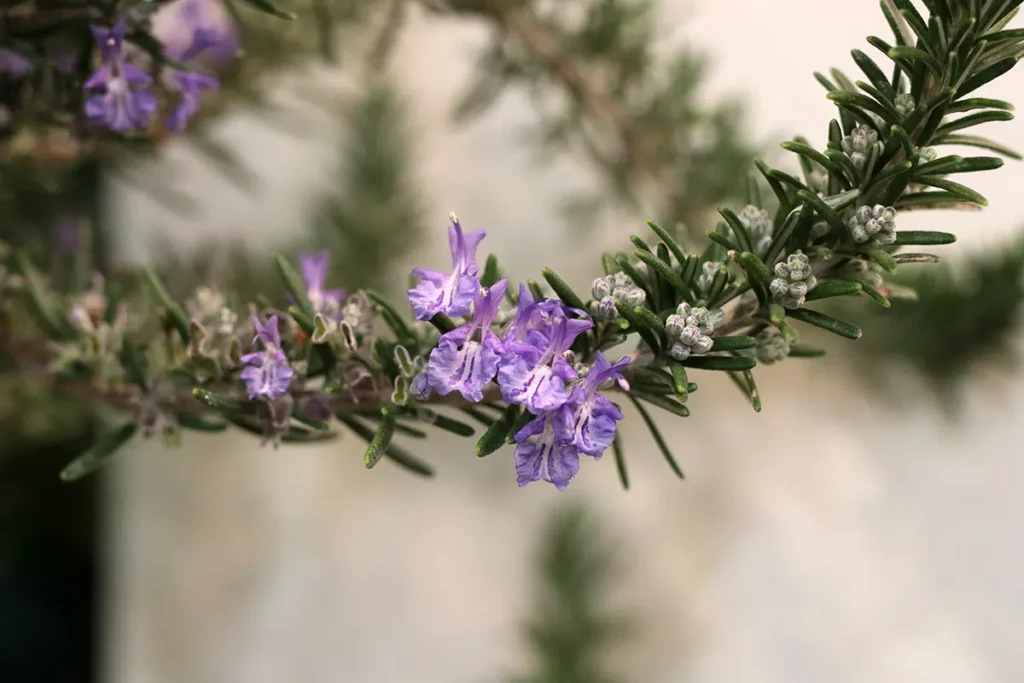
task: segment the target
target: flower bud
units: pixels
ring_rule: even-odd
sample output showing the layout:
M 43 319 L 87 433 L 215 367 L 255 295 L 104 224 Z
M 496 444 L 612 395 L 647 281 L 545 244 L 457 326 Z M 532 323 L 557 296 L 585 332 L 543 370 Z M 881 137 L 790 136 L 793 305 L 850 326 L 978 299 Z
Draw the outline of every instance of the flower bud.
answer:
M 916 106 L 916 104 L 912 95 L 908 93 L 901 93 L 895 97 L 894 105 L 897 113 L 901 118 L 906 118 L 912 114 Z
M 679 340 L 686 325 L 684 318 L 678 315 L 673 314 L 668 317 L 665 324 L 667 337 L 671 340 Z
M 600 300 L 611 295 L 612 291 L 612 284 L 607 277 L 595 279 L 592 284 L 592 295 L 595 300 Z
M 600 318 L 608 321 L 616 319 L 618 314 L 616 306 L 616 299 L 611 296 L 606 296 L 598 304 L 597 308 Z
M 632 306 L 637 307 L 642 306 L 646 300 L 646 293 L 638 287 L 634 287 L 633 289 L 629 290 L 626 296 L 626 302 Z
M 680 343 L 678 343 L 671 346 L 669 350 L 669 356 L 678 361 L 686 360 L 690 355 L 690 347 Z
M 847 220 L 847 225 L 853 240 L 858 243 L 883 245 L 892 244 L 896 239 L 895 229 L 896 229 L 895 221 L 897 213 L 894 208 L 880 205 L 876 205 L 872 207 L 862 206 L 858 208 L 852 217 Z
M 775 301 L 785 308 L 792 309 L 799 308 L 805 302 L 807 294 L 815 287 L 817 283 L 808 257 L 801 253 L 795 253 L 788 256 L 786 260 L 776 264 L 774 271 L 775 277 L 769 284 L 769 291 Z

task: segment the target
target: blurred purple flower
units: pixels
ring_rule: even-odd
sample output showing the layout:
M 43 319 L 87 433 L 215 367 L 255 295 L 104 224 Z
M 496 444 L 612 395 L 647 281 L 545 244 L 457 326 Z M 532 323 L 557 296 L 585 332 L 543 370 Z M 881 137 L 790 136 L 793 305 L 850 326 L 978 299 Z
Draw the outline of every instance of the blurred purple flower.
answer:
M 303 404 L 303 414 L 309 419 L 324 422 L 330 421 L 333 416 L 329 395 L 321 393 L 308 398 Z
M 150 77 L 137 67 L 126 62 L 123 56 L 123 42 L 126 29 L 126 21 L 122 16 L 109 31 L 100 27 L 91 27 L 95 41 L 100 46 L 103 62 L 99 69 L 87 80 L 84 86 L 91 94 L 86 101 L 85 112 L 92 123 L 120 133 L 145 127 L 157 108 L 156 96 L 147 88 L 151 83 Z
M 153 34 L 163 46 L 166 53 L 178 59 L 193 45 L 197 33 L 202 32 L 208 44 L 203 57 L 218 63 L 234 58 L 238 52 L 237 32 L 230 17 L 219 0 L 182 0 L 165 6 L 155 17 L 153 24 Z
M 307 288 L 307 296 L 316 311 L 332 319 L 336 318 L 340 312 L 344 291 L 340 289 L 325 290 L 324 288 L 330 256 L 327 251 L 300 254 L 299 259 L 302 276 Z
M 262 399 L 275 400 L 286 394 L 294 373 L 282 349 L 277 315 L 270 317 L 265 324 L 261 324 L 257 316 L 252 317 L 257 334 L 252 343 L 262 342 L 263 349 L 243 356 L 241 360 L 246 367 L 241 373 L 241 377 L 246 384 L 250 400 Z
M 460 223 L 453 213 L 451 218 L 452 224 L 449 228 L 449 243 L 453 266 L 452 273 L 448 274 L 422 268 L 413 269 L 413 274 L 423 281 L 408 292 L 415 316 L 418 320 L 429 320 L 439 313 L 452 316 L 461 316 L 468 315 L 475 295 L 480 286 L 477 276 L 476 253 L 477 247 L 485 235 L 485 231 L 479 230 L 464 234 Z
M 8 48 L 0 48 L 0 75 L 6 74 L 15 79 L 20 78 L 32 71 L 33 65 L 31 61 L 14 51 Z
M 189 120 L 199 110 L 199 100 L 201 91 L 218 89 L 220 84 L 216 77 L 197 72 L 165 67 L 163 82 L 166 88 L 179 94 L 178 106 L 169 114 L 166 124 L 171 130 L 178 131 L 184 130 Z M 169 52 L 170 56 L 186 64 L 194 60 L 215 45 L 215 36 L 204 28 L 194 32 L 191 44 L 180 54 Z
M 61 253 L 70 253 L 79 249 L 81 242 L 80 228 L 77 220 L 73 218 L 65 218 L 58 221 L 53 227 L 54 238 L 57 250 Z
M 186 25 L 197 33 L 201 31 L 205 34 L 209 43 L 207 50 L 208 55 L 215 58 L 232 57 L 236 56 L 238 50 L 235 26 L 224 12 L 223 7 L 215 0 L 183 0 L 182 17 Z
M 52 59 L 53 63 L 58 71 L 63 74 L 68 75 L 74 72 L 78 56 L 74 50 L 63 50 L 55 55 Z

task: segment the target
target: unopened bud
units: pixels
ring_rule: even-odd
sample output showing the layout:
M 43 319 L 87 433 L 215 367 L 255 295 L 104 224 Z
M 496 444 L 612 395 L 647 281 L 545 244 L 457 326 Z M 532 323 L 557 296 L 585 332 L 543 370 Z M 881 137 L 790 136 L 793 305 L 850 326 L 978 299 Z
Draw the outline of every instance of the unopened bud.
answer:
M 593 298 L 597 300 L 601 300 L 611 295 L 612 291 L 612 284 L 608 278 L 598 278 L 593 281 L 591 290 Z

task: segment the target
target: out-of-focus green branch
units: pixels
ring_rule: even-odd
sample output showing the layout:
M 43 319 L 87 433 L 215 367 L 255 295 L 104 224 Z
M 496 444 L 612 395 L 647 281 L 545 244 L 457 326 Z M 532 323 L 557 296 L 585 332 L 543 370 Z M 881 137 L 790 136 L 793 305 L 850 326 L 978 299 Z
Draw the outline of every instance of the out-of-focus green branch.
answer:
M 632 616 L 612 613 L 604 604 L 615 583 L 622 575 L 621 559 L 596 518 L 583 507 L 572 506 L 554 511 L 543 534 L 535 565 L 533 610 L 522 630 L 529 648 L 529 664 L 525 672 L 509 679 L 511 683 L 611 683 L 622 679 L 611 671 L 615 667 L 609 660 L 609 650 L 629 640 L 633 632 Z

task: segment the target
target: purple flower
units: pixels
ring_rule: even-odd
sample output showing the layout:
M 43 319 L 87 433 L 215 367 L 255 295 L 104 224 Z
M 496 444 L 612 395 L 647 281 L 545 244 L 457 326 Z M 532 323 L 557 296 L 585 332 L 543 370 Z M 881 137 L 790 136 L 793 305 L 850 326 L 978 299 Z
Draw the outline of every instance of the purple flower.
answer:
M 275 400 L 286 394 L 294 373 L 281 348 L 281 341 L 278 325 L 277 315 L 271 317 L 263 325 L 255 315 L 252 320 L 257 332 L 252 344 L 261 341 L 264 349 L 244 355 L 241 359 L 242 363 L 247 366 L 241 373 L 241 377 L 247 385 L 249 400 L 263 399 Z
M 303 406 L 303 414 L 309 419 L 324 422 L 330 421 L 333 416 L 329 395 L 321 393 L 313 396 L 306 400 Z
M 4 74 L 8 74 L 14 79 L 18 79 L 32 71 L 33 66 L 31 61 L 16 52 L 7 48 L 0 48 L 0 75 Z
M 230 18 L 216 0 L 186 0 L 182 3 L 181 16 L 184 25 L 194 36 L 202 31 L 207 43 L 205 54 L 210 57 L 217 58 L 233 57 L 237 54 L 238 50 L 234 26 Z
M 484 388 L 497 374 L 503 346 L 499 338 L 490 328 L 508 284 L 507 280 L 501 280 L 488 289 L 478 289 L 475 297 L 473 317 L 471 322 L 443 335 L 440 339 L 438 345 L 431 353 L 426 371 L 414 379 L 412 391 L 415 396 L 425 398 L 432 389 L 442 395 L 457 391 L 470 402 L 482 401 Z
M 606 383 L 622 379 L 622 371 L 630 362 L 628 355 L 612 365 L 602 353 L 598 350 L 594 365 L 583 382 L 574 387 L 567 403 L 562 409 L 561 418 L 568 427 L 568 435 L 571 445 L 580 452 L 599 459 L 602 453 L 610 447 L 615 436 L 617 421 L 622 419 L 623 415 L 615 405 L 597 391 Z
M 300 254 L 299 259 L 302 276 L 307 288 L 307 295 L 316 312 L 322 313 L 333 319 L 340 311 L 344 291 L 340 289 L 324 290 L 324 285 L 330 256 L 327 251 L 310 254 Z
M 557 301 L 548 299 L 533 303 L 520 298 L 520 310 L 504 343 L 502 364 L 498 374 L 498 382 L 506 402 L 525 405 L 529 411 L 537 415 L 560 407 L 567 402 L 566 382 L 576 378 L 576 373 L 562 356 L 572 345 L 578 335 L 592 327 L 591 320 L 570 318 L 567 314 L 572 311 Z
M 197 72 L 165 67 L 163 74 L 163 83 L 168 90 L 179 93 L 178 105 L 169 115 L 166 121 L 167 127 L 175 132 L 184 130 L 188 122 L 199 109 L 201 91 L 219 89 L 219 79 L 212 76 Z M 216 47 L 218 38 L 214 33 L 206 29 L 199 29 L 194 32 L 191 45 L 179 54 L 172 55 L 181 62 L 186 63 L 191 62 L 204 52 Z
M 416 318 L 420 320 L 429 320 L 439 313 L 454 316 L 468 315 L 475 295 L 481 286 L 477 277 L 476 250 L 486 233 L 480 229 L 464 235 L 459 221 L 452 215 L 452 224 L 449 228 L 449 239 L 453 265 L 453 270 L 451 274 L 420 268 L 414 269 L 412 273 L 423 281 L 408 293 Z
M 100 48 L 102 61 L 108 63 L 118 62 L 122 60 L 123 42 L 127 26 L 126 18 L 122 16 L 116 21 L 114 26 L 109 30 L 94 25 L 90 27 L 94 40 Z
M 559 491 L 564 490 L 579 469 L 579 454 L 566 437 L 566 426 L 557 413 L 550 412 L 541 415 L 525 425 L 515 436 L 517 444 L 514 454 L 518 484 L 521 488 L 532 481 L 543 480 L 554 484 Z
M 122 53 L 126 22 L 122 16 L 110 31 L 93 25 L 92 32 L 95 40 L 100 47 L 104 64 L 84 83 L 85 89 L 91 93 L 85 104 L 85 112 L 92 123 L 114 131 L 121 132 L 144 128 L 157 109 L 156 96 L 147 89 L 152 79 L 139 68 L 125 62 Z
M 549 344 L 553 324 L 557 318 L 566 316 L 569 311 L 575 311 L 575 309 L 569 309 L 561 302 L 555 299 L 543 299 L 537 303 L 526 285 L 520 284 L 517 315 L 507 329 L 504 340 L 507 353 L 515 353 L 522 347 L 546 348 Z
M 219 88 L 219 81 L 214 77 L 202 73 L 170 69 L 170 74 L 168 78 L 169 89 L 176 90 L 179 94 L 178 106 L 169 114 L 165 124 L 169 129 L 179 132 L 185 129 L 189 120 L 199 109 L 200 92 L 204 90 L 214 90 Z

